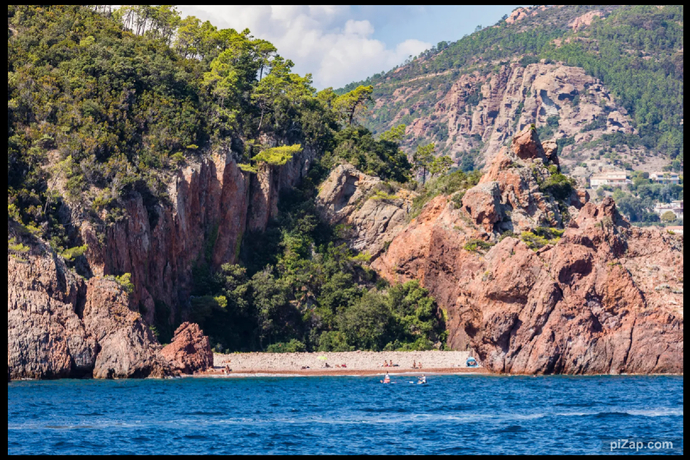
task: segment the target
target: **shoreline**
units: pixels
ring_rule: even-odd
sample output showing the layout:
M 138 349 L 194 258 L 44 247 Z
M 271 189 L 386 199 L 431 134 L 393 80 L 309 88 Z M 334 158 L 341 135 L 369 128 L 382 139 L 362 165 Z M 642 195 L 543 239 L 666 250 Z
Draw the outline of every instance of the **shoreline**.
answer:
M 352 369 L 277 370 L 270 370 L 262 369 L 252 370 L 234 371 L 229 374 L 223 374 L 221 369 L 214 369 L 201 373 L 182 376 L 184 377 L 201 378 L 206 377 L 221 378 L 264 377 L 291 377 L 295 376 L 306 377 L 335 376 L 363 376 L 384 375 L 387 371 L 390 376 L 403 376 L 434 375 L 471 374 L 494 375 L 485 368 L 477 367 L 479 368 L 441 368 L 389 370 L 392 368 L 384 368 L 383 370 L 367 369 L 356 370 Z

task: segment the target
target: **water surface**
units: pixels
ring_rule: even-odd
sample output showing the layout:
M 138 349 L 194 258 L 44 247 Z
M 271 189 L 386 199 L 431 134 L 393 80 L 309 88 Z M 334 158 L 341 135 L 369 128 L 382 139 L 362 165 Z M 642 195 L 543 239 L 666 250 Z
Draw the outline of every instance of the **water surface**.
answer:
M 381 385 L 379 376 L 343 377 L 186 378 L 170 380 L 85 380 L 23 381 L 8 383 L 8 454 L 407 454 L 528 453 L 575 454 L 602 453 L 602 439 L 651 439 L 674 440 L 675 453 L 682 453 L 683 376 L 518 377 L 477 375 L 430 375 L 426 386 L 411 384 L 412 376 L 393 376 L 393 385 Z

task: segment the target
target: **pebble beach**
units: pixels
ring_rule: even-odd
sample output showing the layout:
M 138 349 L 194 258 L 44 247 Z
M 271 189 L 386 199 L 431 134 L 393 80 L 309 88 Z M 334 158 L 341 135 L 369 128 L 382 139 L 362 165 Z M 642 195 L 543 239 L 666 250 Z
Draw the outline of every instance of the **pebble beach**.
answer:
M 214 353 L 214 366 L 205 375 L 224 375 L 222 370 L 227 365 L 231 370 L 230 375 L 264 374 L 287 375 L 367 375 L 388 373 L 392 374 L 409 373 L 445 373 L 486 372 L 483 368 L 468 368 L 465 363 L 471 352 L 465 351 L 434 351 L 392 352 L 373 352 L 363 351 L 341 352 L 283 353 L 242 353 L 224 354 Z M 384 361 L 392 362 L 394 366 L 384 367 Z

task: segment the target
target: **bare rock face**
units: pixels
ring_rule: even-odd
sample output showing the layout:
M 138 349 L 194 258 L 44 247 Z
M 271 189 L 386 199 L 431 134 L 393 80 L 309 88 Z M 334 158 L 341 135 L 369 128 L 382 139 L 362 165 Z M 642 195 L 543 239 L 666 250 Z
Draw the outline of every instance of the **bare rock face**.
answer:
M 535 63 L 523 67 L 516 62 L 499 66 L 489 74 L 478 72 L 460 75 L 447 92 L 429 93 L 429 98 L 417 104 L 434 104 L 434 112 L 417 118 L 406 128 L 410 138 L 436 140 L 438 147 L 447 148 L 450 155 L 462 155 L 473 148 L 481 147 L 486 165 L 491 165 L 494 157 L 511 138 L 533 123 L 538 129 L 558 119 L 553 131 L 553 140 L 572 136 L 577 144 L 594 141 L 604 134 L 615 132 L 635 133 L 630 117 L 600 81 L 586 74 L 582 68 L 557 64 Z M 376 105 L 398 104 L 416 96 L 419 90 L 403 86 L 390 96 L 381 96 Z M 528 10 L 517 8 L 506 22 L 513 22 L 528 17 Z M 434 135 L 440 126 L 448 131 L 447 139 L 440 145 Z M 584 128 L 600 117 L 607 117 L 606 127 Z M 409 112 L 409 108 L 398 112 L 390 122 L 393 126 Z M 573 165 L 578 161 L 569 156 L 560 160 L 562 164 Z M 593 147 L 579 152 L 584 157 L 596 152 Z M 626 153 L 628 148 L 620 145 L 620 153 Z M 574 147 L 566 146 L 564 154 Z M 544 154 L 548 152 L 547 146 L 543 145 Z
M 544 149 L 537 135 L 536 130 L 530 127 L 526 127 L 514 136 L 511 143 L 511 150 L 514 155 L 523 160 L 531 160 L 539 158 L 546 162 L 547 160 Z
M 563 203 L 559 204 L 553 196 L 541 190 L 541 186 L 553 175 L 548 166 L 555 165 L 558 172 L 557 144 L 549 142 L 545 150 L 534 129 L 526 127 L 513 138 L 510 149 L 504 149 L 497 155 L 488 171 L 482 178 L 477 186 L 467 191 L 462 200 L 464 208 L 476 224 L 480 225 L 489 233 L 501 233 L 509 230 L 517 233 L 530 230 L 536 227 L 563 227 L 565 218 L 573 218 L 588 199 L 585 191 L 582 196 L 575 192 Z M 568 212 L 566 217 L 563 208 L 567 208 Z
M 213 354 L 208 337 L 203 335 L 203 332 L 197 324 L 186 322 L 179 326 L 175 332 L 174 337 L 171 343 L 163 348 L 161 353 L 170 363 L 173 369 L 185 374 L 191 374 L 205 370 L 213 365 Z
M 534 229 L 541 219 L 534 216 L 555 212 L 542 192 L 535 192 L 523 171 L 532 169 L 532 163 L 543 163 L 543 158 L 521 159 L 508 150 L 500 154 L 477 186 L 466 193 L 460 210 L 447 197 L 439 196 L 429 202 L 417 218 L 394 238 L 389 249 L 371 265 L 386 279 L 399 282 L 418 278 L 448 313 L 449 345 L 455 349 L 473 349 L 485 366 L 496 372 L 536 374 L 549 373 L 585 374 L 600 373 L 683 373 L 683 279 L 682 236 L 671 235 L 663 230 L 632 227 L 618 212 L 613 201 L 608 198 L 598 205 L 588 202 L 586 195 L 574 193 L 569 201 L 579 203 L 579 210 L 571 205 L 571 217 L 564 229 L 561 237 L 536 250 L 531 250 L 522 239 L 513 237 L 496 238 L 499 228 L 496 218 L 516 229 Z M 476 244 L 477 239 L 486 242 L 484 249 Z
M 602 17 L 602 12 L 594 10 L 596 11 L 591 11 L 584 14 L 576 18 L 569 24 L 574 31 L 584 28 L 590 25 L 595 17 Z
M 44 379 L 89 376 L 99 351 L 99 346 L 94 336 L 86 330 L 78 314 L 85 288 L 83 281 L 69 270 L 61 259 L 48 253 L 40 254 L 46 248 L 37 247 L 21 259 L 8 254 L 8 373 L 13 379 L 26 378 Z
M 306 149 L 281 166 L 262 165 L 257 175 L 241 171 L 231 154 L 214 154 L 204 157 L 180 170 L 168 186 L 171 206 L 158 206 L 152 211 L 147 209 L 141 196 L 135 193 L 126 203 L 126 218 L 107 227 L 97 228 L 85 220 L 81 224 L 81 237 L 89 246 L 86 254 L 91 271 L 98 276 L 113 274 L 130 273 L 134 287 L 132 302 L 148 323 L 153 324 L 156 301 L 166 304 L 171 312 L 170 322 L 181 321 L 181 306 L 188 300 L 192 286 L 192 269 L 202 253 L 209 247 L 212 269 L 218 269 L 223 263 L 237 263 L 242 237 L 248 231 L 263 231 L 271 218 L 277 215 L 278 196 L 281 191 L 296 185 L 307 172 L 314 155 L 312 149 Z
M 128 295 L 116 281 L 97 277 L 88 280 L 86 302 L 84 308 L 84 328 L 95 337 L 101 347 L 96 359 L 93 371 L 93 378 L 122 378 L 163 377 L 169 373 L 163 360 L 160 355 L 160 346 L 139 313 L 130 309 L 130 300 Z
M 21 258 L 9 254 L 8 337 L 8 368 L 12 378 L 33 378 L 37 379 L 91 377 L 100 378 L 161 377 L 168 373 L 158 354 L 160 347 L 139 314 L 131 310 L 129 296 L 116 281 L 97 277 L 85 282 L 64 265 L 64 261 L 39 240 L 31 248 L 30 252 Z
M 391 241 L 403 228 L 413 199 L 416 193 L 401 189 L 392 193 L 376 194 L 385 190 L 386 186 L 379 178 L 363 174 L 350 164 L 344 164 L 335 168 L 321 186 L 316 202 L 318 211 L 322 220 L 332 225 L 344 225 L 348 227 L 345 238 L 350 247 L 358 251 L 366 251 L 375 259 L 382 251 L 386 243 Z

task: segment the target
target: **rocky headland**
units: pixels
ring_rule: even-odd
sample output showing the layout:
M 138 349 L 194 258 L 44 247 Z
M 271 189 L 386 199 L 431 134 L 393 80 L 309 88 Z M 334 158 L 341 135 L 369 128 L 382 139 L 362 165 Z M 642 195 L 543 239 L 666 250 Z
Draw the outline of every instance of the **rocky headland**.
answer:
M 682 237 L 659 229 L 633 228 L 618 212 L 611 198 L 594 205 L 586 193 L 563 184 L 555 142 L 540 143 L 535 130 L 527 126 L 498 154 L 477 186 L 450 196 L 439 195 L 426 204 L 419 216 L 408 222 L 414 191 L 388 189 L 389 185 L 346 164 L 336 167 L 318 190 L 317 209 L 323 221 L 348 228 L 344 236 L 352 249 L 371 254 L 371 267 L 391 282 L 419 279 L 445 311 L 449 345 L 455 350 L 472 350 L 486 369 L 494 372 L 535 374 L 650 373 L 683 373 Z M 165 302 L 171 316 L 185 322 L 185 306 L 189 299 L 192 268 L 200 253 L 210 247 L 214 267 L 235 262 L 244 231 L 262 231 L 277 212 L 278 193 L 300 182 L 314 156 L 304 152 L 282 167 L 263 165 L 257 175 L 247 176 L 230 157 L 212 155 L 181 170 L 169 187 L 172 205 L 155 208 L 155 220 L 136 194 L 127 201 L 127 217 L 98 234 L 91 221 L 83 220 L 80 230 L 87 245 L 88 278 L 76 273 L 40 239 L 28 238 L 10 223 L 9 234 L 30 244 L 30 251 L 20 256 L 8 252 L 8 379 L 82 377 L 109 378 L 154 377 L 202 372 L 214 364 L 210 343 L 196 324 L 181 323 L 169 345 L 162 347 L 150 329 L 156 309 L 153 299 Z M 117 278 L 121 273 L 132 273 L 130 282 Z
M 460 207 L 449 196 L 438 196 L 425 206 L 421 214 L 393 239 L 387 251 L 371 265 L 390 281 L 420 280 L 446 310 L 448 316 L 449 344 L 455 349 L 474 349 L 484 365 L 495 372 L 536 374 L 547 373 L 587 374 L 602 373 L 683 373 L 683 272 L 682 237 L 661 229 L 632 227 L 618 212 L 611 198 L 594 205 L 586 194 L 573 189 L 568 196 L 555 196 L 558 166 L 553 146 L 543 147 L 534 130 L 526 127 L 500 152 L 478 185 L 464 193 Z

